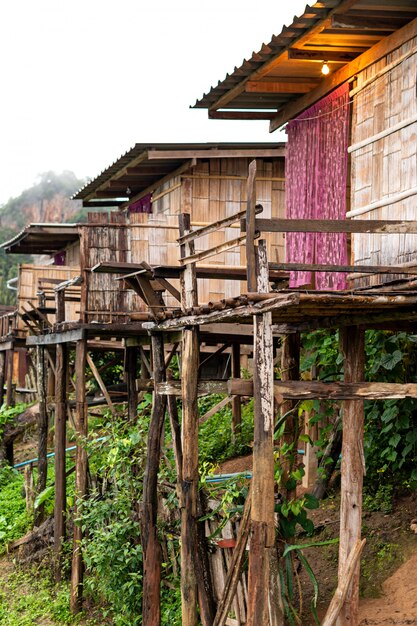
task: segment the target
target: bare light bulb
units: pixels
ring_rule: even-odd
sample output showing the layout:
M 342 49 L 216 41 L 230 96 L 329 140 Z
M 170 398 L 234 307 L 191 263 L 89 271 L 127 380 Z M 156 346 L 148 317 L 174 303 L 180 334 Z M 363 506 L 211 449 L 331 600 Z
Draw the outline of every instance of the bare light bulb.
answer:
M 325 61 L 324 60 L 321 70 L 322 74 L 326 76 L 330 73 L 330 69 L 328 63 Z

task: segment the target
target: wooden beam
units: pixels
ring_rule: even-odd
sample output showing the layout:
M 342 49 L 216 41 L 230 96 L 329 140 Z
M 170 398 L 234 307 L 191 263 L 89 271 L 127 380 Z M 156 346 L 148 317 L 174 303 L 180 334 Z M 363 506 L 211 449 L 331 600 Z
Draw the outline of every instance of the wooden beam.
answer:
M 232 396 L 232 429 L 233 437 L 239 437 L 241 428 L 242 417 L 241 404 L 241 398 L 238 396 Z M 239 379 L 241 374 L 241 352 L 239 343 L 233 343 L 232 346 L 231 371 L 232 378 Z
M 361 538 L 362 512 L 362 490 L 365 467 L 363 444 L 364 414 L 364 401 L 350 400 L 344 402 L 343 411 L 343 429 L 342 452 L 341 483 L 340 533 L 339 554 L 338 587 L 342 586 L 346 578 L 348 558 L 355 545 Z M 365 356 L 364 349 L 364 331 L 356 326 L 341 329 L 340 334 L 341 349 L 344 359 L 344 377 L 345 383 L 363 381 Z M 358 623 L 360 565 L 357 561 L 347 594 L 337 622 L 338 626 Z
M 305 400 L 309 399 L 332 400 L 336 401 L 345 400 L 378 400 L 412 398 L 417 398 L 417 383 L 411 383 L 402 384 L 396 383 L 361 382 L 331 382 L 289 380 L 287 381 L 274 381 L 274 393 L 277 397 L 281 397 L 285 400 Z M 253 396 L 253 380 L 231 378 L 227 382 L 227 394 L 241 396 Z
M 276 114 L 276 109 L 269 112 L 265 111 L 229 111 L 225 110 L 219 111 L 209 110 L 208 116 L 210 119 L 237 120 L 247 120 L 270 121 Z
M 26 343 L 28 346 L 43 345 L 50 345 L 64 343 L 73 343 L 78 341 L 84 338 L 85 333 L 84 329 L 81 328 L 57 333 L 52 333 L 47 335 L 31 336 L 26 337 Z
M 295 405 L 294 400 L 277 401 L 280 406 L 280 413 L 281 417 L 287 414 L 284 432 L 281 439 L 280 444 L 293 452 L 287 455 L 282 462 L 283 475 L 280 487 L 284 493 L 287 501 L 291 501 L 296 495 L 296 489 L 289 489 L 285 486 L 288 481 L 296 463 L 296 452 L 299 434 L 298 413 L 294 411 Z M 283 382 L 288 382 L 294 384 L 300 377 L 300 333 L 292 333 L 283 338 L 281 350 L 281 378 Z M 274 383 L 274 391 L 276 390 Z
M 307 93 L 317 86 L 319 81 L 292 82 L 284 82 L 277 80 L 276 82 L 268 81 L 248 81 L 245 86 L 245 91 L 252 93 Z
M 94 377 L 97 382 L 102 393 L 114 418 L 116 415 L 116 411 L 112 402 L 110 396 L 104 383 L 97 368 L 94 363 L 93 359 L 91 357 L 87 351 L 86 357 L 87 363 L 89 366 Z
M 341 14 L 331 16 L 331 28 L 334 29 L 370 31 L 383 31 L 392 32 L 398 29 L 398 23 L 391 17 L 376 17 L 374 16 L 370 17 L 365 14 L 362 17 L 357 15 L 353 16 Z
M 358 265 L 335 265 L 319 264 L 297 263 L 291 263 L 273 264 L 273 269 L 285 271 L 300 271 L 323 272 L 349 272 L 353 274 L 357 273 L 366 275 L 371 274 L 400 274 L 417 275 L 417 260 L 415 266 L 415 267 L 388 266 Z M 360 278 L 353 275 L 351 278 Z
M 213 148 L 205 150 L 172 150 L 168 151 L 164 150 L 153 150 L 149 151 L 149 160 L 168 159 L 185 159 L 183 158 L 194 159 L 227 158 L 252 158 L 281 157 L 285 156 L 285 148 L 255 149 L 218 149 Z
M 332 233 L 365 233 L 388 234 L 396 234 L 400 233 L 417 234 L 417 221 L 411 220 L 364 220 L 366 219 L 354 220 L 349 219 L 341 220 L 297 219 L 274 218 L 270 219 L 256 218 L 255 225 L 255 229 L 260 232 L 309 232 Z M 241 226 L 242 230 L 246 231 L 246 219 Z
M 4 351 L 0 351 L 0 408 L 3 404 L 4 400 L 4 387 L 6 368 L 6 352 Z
M 283 107 L 270 123 L 270 133 L 279 128 L 290 119 L 292 119 L 313 104 L 345 82 L 371 65 L 375 62 L 417 35 L 417 19 L 385 38 L 351 62 L 332 74 L 326 79 L 315 89 L 309 93 Z M 344 13 L 341 9 L 338 13 Z
M 345 50 L 341 51 L 340 50 L 336 51 L 324 49 L 320 50 L 316 49 L 312 50 L 304 48 L 290 48 L 288 51 L 288 59 L 305 60 L 320 62 L 326 61 L 345 64 L 355 59 L 359 55 L 366 51 L 366 48 L 356 48 L 350 47 Z M 317 81 L 315 85 L 316 86 L 319 81 Z
M 229 240 L 210 249 L 205 250 L 179 259 L 180 263 L 184 265 L 201 261 L 205 259 L 210 258 L 230 249 L 240 246 L 246 239 L 246 235 L 230 240 Z
M 248 292 L 257 291 L 256 255 L 255 246 L 255 232 L 256 204 L 256 160 L 252 160 L 249 166 L 247 186 L 246 226 L 247 225 L 246 231 L 247 235 L 246 244 L 247 274 L 247 286 Z
M 86 340 L 82 339 L 77 342 L 76 347 L 75 373 L 76 377 L 76 402 L 75 423 L 77 439 L 76 460 L 75 493 L 76 498 L 74 510 L 74 518 L 78 517 L 79 506 L 78 501 L 86 496 L 87 488 L 87 452 L 81 440 L 87 435 L 88 425 L 88 421 L 86 397 L 85 378 L 87 347 Z M 71 577 L 70 604 L 70 609 L 73 614 L 80 612 L 82 605 L 82 596 L 84 568 L 80 543 L 83 537 L 82 525 L 74 524 L 73 549 Z
M 166 397 L 154 392 L 151 417 L 148 433 L 146 463 L 143 481 L 143 494 L 141 508 L 141 535 L 143 554 L 143 595 L 142 610 L 143 626 L 160 626 L 160 592 L 161 570 L 161 547 L 159 543 L 157 527 L 158 497 L 157 488 L 166 404 Z M 163 341 L 161 333 L 151 336 L 153 361 L 153 376 L 156 384 L 165 380 L 165 371 Z
M 153 192 L 157 189 L 162 186 L 167 182 L 176 177 L 182 174 L 195 166 L 195 163 L 193 159 L 191 159 L 182 164 L 175 170 L 169 173 L 165 176 L 156 181 L 147 187 L 137 194 L 133 196 L 123 203 L 120 208 L 123 209 L 127 208 L 134 202 Z M 148 155 L 149 158 L 149 152 Z
M 136 157 L 129 162 L 129 167 L 133 167 L 139 164 L 147 159 L 147 151 L 145 150 Z M 96 192 L 100 189 L 105 185 L 107 181 L 101 184 L 103 185 L 98 186 L 95 190 L 90 192 L 83 198 L 83 202 L 86 202 L 91 199 L 96 197 Z M 127 171 L 127 167 L 123 166 L 117 171 L 113 174 L 112 178 L 118 177 L 125 175 Z
M 255 70 L 248 76 L 214 102 L 210 109 L 218 109 L 223 107 L 232 101 L 237 96 L 244 91 L 246 83 L 251 80 L 257 80 L 268 74 L 268 72 L 279 65 L 283 61 L 287 61 L 289 48 L 296 45 L 300 47 L 311 39 L 317 34 L 330 24 L 330 18 L 333 13 L 338 12 L 342 13 L 346 11 L 358 1 L 356 0 L 343 0 L 328 12 L 324 14 L 324 17 L 316 22 L 307 32 L 301 30 L 300 35 L 292 38 L 289 44 Z
M 243 219 L 246 215 L 246 211 L 241 211 L 231 216 L 226 217 L 213 223 L 211 223 L 206 226 L 195 229 L 183 236 L 178 238 L 177 242 L 181 245 L 193 241 L 197 238 L 207 235 L 220 229 L 231 225 Z
M 204 381 L 200 380 L 197 386 L 197 395 L 200 396 L 215 394 L 227 394 L 228 392 L 227 380 L 208 380 Z M 158 393 L 166 395 L 178 396 L 182 396 L 182 384 L 181 380 L 171 380 L 158 385 Z M 143 389 L 148 391 L 153 389 L 153 381 L 151 380 L 145 382 L 138 380 L 136 382 L 138 391 Z
M 202 416 L 199 419 L 199 424 L 202 424 L 213 416 L 230 403 L 231 403 L 232 399 L 231 397 L 226 397 L 220 401 Z

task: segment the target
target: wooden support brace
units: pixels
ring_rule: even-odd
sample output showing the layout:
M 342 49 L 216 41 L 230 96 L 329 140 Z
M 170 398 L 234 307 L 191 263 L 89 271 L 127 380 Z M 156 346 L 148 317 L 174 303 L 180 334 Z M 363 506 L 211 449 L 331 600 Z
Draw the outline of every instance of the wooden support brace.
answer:
M 101 390 L 109 408 L 113 416 L 116 416 L 116 411 L 112 402 L 110 396 L 104 383 L 91 357 L 87 351 L 86 358 L 87 362 Z
M 65 525 L 66 505 L 66 465 L 65 461 L 67 402 L 67 391 L 66 387 L 67 379 L 67 348 L 66 344 L 57 344 L 56 349 L 55 406 L 55 431 L 54 435 L 55 467 L 55 495 L 54 518 L 54 550 L 56 559 L 55 566 L 55 578 L 58 583 L 61 579 L 61 557 L 62 543 L 65 539 L 66 533 Z

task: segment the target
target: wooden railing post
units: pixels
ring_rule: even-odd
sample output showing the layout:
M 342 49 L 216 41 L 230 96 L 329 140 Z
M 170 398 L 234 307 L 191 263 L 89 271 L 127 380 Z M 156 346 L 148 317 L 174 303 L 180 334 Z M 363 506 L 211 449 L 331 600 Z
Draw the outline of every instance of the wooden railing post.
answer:
M 343 407 L 343 429 L 342 452 L 340 530 L 338 587 L 342 586 L 345 577 L 348 558 L 356 543 L 361 537 L 362 507 L 362 491 L 364 471 L 363 433 L 364 423 L 364 405 L 363 400 L 345 400 Z M 351 326 L 340 329 L 341 337 L 341 348 L 344 358 L 344 382 L 361 382 L 364 378 L 364 330 L 357 326 Z M 355 626 L 358 622 L 360 563 L 357 561 L 350 586 L 347 592 L 346 597 L 337 622 L 337 626 Z
M 36 349 L 37 386 L 39 405 L 38 430 L 38 475 L 36 489 L 38 495 L 46 488 L 47 472 L 47 443 L 48 431 L 47 392 L 46 387 L 47 383 L 45 357 L 45 348 L 39 345 Z M 39 525 L 43 521 L 44 515 L 44 506 L 41 504 L 35 515 L 35 525 Z

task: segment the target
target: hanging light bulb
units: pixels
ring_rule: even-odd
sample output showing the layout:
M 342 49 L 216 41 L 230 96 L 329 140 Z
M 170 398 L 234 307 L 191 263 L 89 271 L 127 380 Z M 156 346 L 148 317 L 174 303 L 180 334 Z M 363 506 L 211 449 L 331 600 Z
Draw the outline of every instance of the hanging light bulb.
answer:
M 321 70 L 322 74 L 326 76 L 330 73 L 330 69 L 328 64 L 327 61 L 324 61 Z

